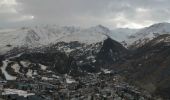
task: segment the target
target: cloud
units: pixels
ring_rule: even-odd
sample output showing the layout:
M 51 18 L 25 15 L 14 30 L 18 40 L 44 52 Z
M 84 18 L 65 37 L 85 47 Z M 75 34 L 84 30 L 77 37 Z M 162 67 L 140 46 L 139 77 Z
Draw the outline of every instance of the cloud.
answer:
M 23 21 L 33 20 L 32 19 L 34 18 L 33 15 L 28 15 L 20 13 L 19 10 L 20 9 L 19 6 L 20 6 L 18 2 L 15 0 L 0 0 L 0 22 L 1 22 L 0 26 L 2 27 L 5 26 L 3 27 L 8 27 L 8 25 L 10 26 L 11 24 L 15 25 L 13 24 L 19 23 Z
M 0 20 L 6 27 L 13 26 L 19 26 L 37 24 L 47 24 L 70 25 L 74 25 L 78 26 L 87 27 L 96 25 L 101 24 L 111 28 L 120 27 L 139 28 L 143 27 L 159 22 L 165 22 L 170 21 L 170 7 L 169 5 L 170 1 L 168 0 L 0 0 Z M 3 25 L 1 24 L 0 24 L 1 27 Z

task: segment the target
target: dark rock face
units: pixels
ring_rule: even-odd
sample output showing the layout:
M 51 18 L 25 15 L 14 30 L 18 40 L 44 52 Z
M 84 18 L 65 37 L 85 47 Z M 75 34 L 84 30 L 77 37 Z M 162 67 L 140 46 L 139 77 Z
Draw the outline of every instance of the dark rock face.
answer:
M 129 57 L 131 58 L 127 60 L 127 61 L 120 65 L 118 65 L 119 67 L 117 70 L 124 72 L 124 75 L 132 82 L 137 84 L 143 88 L 144 88 L 154 94 L 159 95 L 160 95 L 166 98 L 170 98 L 168 94 L 169 92 L 168 88 L 170 87 L 169 82 L 170 84 L 170 43 L 169 39 L 170 35 L 162 35 L 152 40 L 148 43 L 134 51 L 133 52 L 132 56 Z
M 0 55 L 0 66 L 4 65 L 3 64 L 2 61 L 4 60 L 4 56 L 2 55 Z
M 123 63 L 121 62 L 125 61 L 126 58 L 125 57 L 127 56 L 128 52 L 128 50 L 119 43 L 109 38 L 108 39 L 104 41 L 103 45 L 100 51 L 97 55 L 96 60 L 97 58 L 97 63 L 100 65 L 104 65 L 101 67 L 107 66 L 108 64 L 108 66 L 115 63 Z
M 2 61 L 4 60 L 4 56 L 2 55 L 0 55 L 0 66 L 4 66 L 3 65 L 3 62 Z M 1 78 L 4 79 L 5 78 L 1 70 L 0 71 L 0 80 Z M 0 68 L 1 68 L 2 67 L 0 67 Z

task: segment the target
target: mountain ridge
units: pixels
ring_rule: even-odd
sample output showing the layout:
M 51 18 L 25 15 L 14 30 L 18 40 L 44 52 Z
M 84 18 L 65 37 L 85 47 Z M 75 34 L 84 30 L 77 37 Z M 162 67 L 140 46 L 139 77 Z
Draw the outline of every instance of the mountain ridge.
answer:
M 127 40 L 127 44 L 128 44 L 130 48 L 137 48 L 142 46 L 147 43 L 151 40 L 159 36 L 160 35 L 166 34 L 170 34 L 170 30 L 169 26 L 170 28 L 170 23 L 156 23 L 158 24 L 154 24 L 148 27 L 142 28 L 144 29 L 141 29 L 137 32 L 134 34 L 128 37 L 130 38 Z

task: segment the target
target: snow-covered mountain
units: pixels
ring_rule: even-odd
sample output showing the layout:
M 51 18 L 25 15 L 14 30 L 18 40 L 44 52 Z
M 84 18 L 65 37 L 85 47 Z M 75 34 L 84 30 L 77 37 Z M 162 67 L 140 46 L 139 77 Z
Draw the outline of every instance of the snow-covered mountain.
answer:
M 96 26 L 88 28 L 83 28 L 71 26 L 66 26 L 48 25 L 44 25 L 29 27 L 25 27 L 17 29 L 0 30 L 0 53 L 5 52 L 10 50 L 15 47 L 20 47 L 22 46 L 31 48 L 44 46 L 45 45 L 54 44 L 60 42 L 64 42 L 68 43 L 70 42 L 77 41 L 81 43 L 90 44 L 92 44 L 104 41 L 108 37 L 112 38 L 112 39 L 117 41 L 124 45 L 125 47 L 129 47 L 133 48 L 140 47 L 149 41 L 158 36 L 164 34 L 169 34 L 170 32 L 170 23 L 158 23 L 142 29 L 137 29 L 119 28 L 111 30 L 101 25 Z
M 156 23 L 158 24 L 154 24 L 148 27 L 141 29 L 134 34 L 128 37 L 128 39 L 126 41 L 127 44 L 133 47 L 140 47 L 142 46 L 151 40 L 160 35 L 166 34 L 170 34 L 170 23 Z
M 120 42 L 127 40 L 129 36 L 130 36 L 136 33 L 139 29 L 135 29 L 123 28 L 117 28 L 110 31 L 112 32 L 111 37 L 112 38 Z
M 114 82 L 110 81 L 112 75 L 119 75 L 124 77 L 120 80 L 125 80 L 138 86 L 150 92 L 154 95 L 161 94 L 161 96 L 169 97 L 170 90 L 169 87 L 170 80 L 169 76 L 170 64 L 169 62 L 170 58 L 170 23 L 159 23 L 139 30 L 127 29 L 118 29 L 110 30 L 105 27 L 100 25 L 88 28 L 71 27 L 51 25 L 30 27 L 24 27 L 19 29 L 1 30 L 0 31 L 0 79 L 5 80 L 15 80 L 19 83 L 26 80 L 32 80 L 29 82 L 37 81 L 50 82 L 54 82 L 56 86 L 56 80 L 60 79 L 68 83 L 77 82 L 77 77 L 83 77 L 87 75 L 101 75 L 102 84 L 106 85 L 103 82 L 119 83 L 121 81 L 117 81 L 117 77 L 113 78 Z M 122 44 L 126 46 L 130 45 L 138 48 L 133 50 L 125 48 Z M 134 94 L 134 91 L 129 91 L 129 87 L 123 83 L 128 89 L 124 91 Z M 95 79 L 91 77 L 87 84 Z M 109 75 L 110 79 L 106 81 L 102 79 L 108 78 Z M 137 90 L 137 95 L 135 96 L 139 97 L 139 93 Z M 102 76 L 108 73 L 106 77 Z M 95 84 L 90 86 L 99 86 Z M 117 87 L 113 90 L 119 90 Z M 153 89 L 147 88 L 149 87 L 153 87 Z M 121 89 L 125 90 L 118 85 Z M 76 80 L 70 80 L 73 78 Z M 4 54 L 1 52 L 4 51 Z M 66 79 L 66 81 L 62 79 Z M 82 80 L 84 81 L 84 77 Z
M 92 44 L 104 41 L 108 37 L 109 37 L 119 42 L 123 42 L 122 41 L 127 39 L 128 35 L 136 32 L 136 30 L 128 29 L 118 29 L 110 30 L 107 28 L 101 25 L 96 26 L 88 28 L 84 28 L 69 26 L 70 27 L 66 26 L 48 25 L 39 25 L 41 26 L 28 27 L 24 27 L 16 29 L 2 30 L 0 30 L 0 52 L 2 53 L 10 50 L 15 47 L 27 47 L 31 48 L 44 46 L 45 45 L 54 44 L 60 42 L 64 42 L 68 43 L 70 42 L 77 41 L 81 43 L 90 44 Z
M 64 27 L 53 25 L 47 25 L 45 26 L 26 27 L 24 27 L 19 29 L 1 30 L 0 33 L 0 49 L 2 51 L 0 52 L 5 51 L 12 49 L 14 47 L 19 47 L 21 46 L 30 47 L 30 48 L 39 46 L 46 45 L 53 43 L 61 42 L 61 41 L 65 42 L 78 41 L 82 43 L 90 44 L 102 41 L 107 38 L 107 34 L 111 34 L 110 30 L 100 25 L 86 29 L 82 29 L 77 27 L 70 27 L 62 26 Z

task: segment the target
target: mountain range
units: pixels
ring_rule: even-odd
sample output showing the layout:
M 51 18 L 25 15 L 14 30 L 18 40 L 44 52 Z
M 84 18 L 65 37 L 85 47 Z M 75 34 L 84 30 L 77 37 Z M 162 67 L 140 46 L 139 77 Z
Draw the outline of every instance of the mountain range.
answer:
M 2 79 L 11 80 L 15 80 L 20 77 L 25 78 L 35 78 L 45 76 L 52 76 L 62 74 L 67 74 L 73 76 L 78 76 L 85 75 L 88 73 L 96 73 L 101 71 L 101 69 L 109 69 L 114 70 L 116 74 L 119 74 L 125 77 L 127 81 L 147 90 L 154 95 L 159 95 L 165 98 L 169 98 L 170 88 L 170 74 L 170 62 L 169 64 L 170 56 L 170 23 L 158 23 L 142 29 L 115 29 L 111 30 L 101 25 L 96 26 L 88 28 L 73 27 L 52 25 L 40 26 L 28 27 L 24 27 L 17 29 L 12 29 L 0 30 L 0 64 L 1 66 L 0 75 Z

